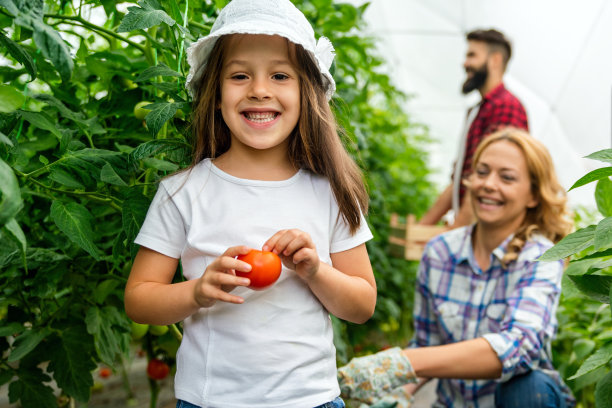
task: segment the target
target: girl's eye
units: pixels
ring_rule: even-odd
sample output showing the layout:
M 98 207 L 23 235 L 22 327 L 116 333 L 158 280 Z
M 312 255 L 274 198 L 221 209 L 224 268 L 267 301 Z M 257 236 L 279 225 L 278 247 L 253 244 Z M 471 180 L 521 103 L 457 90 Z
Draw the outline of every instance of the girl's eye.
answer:
M 248 78 L 247 75 L 243 74 L 235 74 L 230 77 L 233 79 L 240 80 L 244 80 Z
M 277 73 L 272 76 L 273 79 L 281 81 L 289 78 L 289 76 L 283 73 Z

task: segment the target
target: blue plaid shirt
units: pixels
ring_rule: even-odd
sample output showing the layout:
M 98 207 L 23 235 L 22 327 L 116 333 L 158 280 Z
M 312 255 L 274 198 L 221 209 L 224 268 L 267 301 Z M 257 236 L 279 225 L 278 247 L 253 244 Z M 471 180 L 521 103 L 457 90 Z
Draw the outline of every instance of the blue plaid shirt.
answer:
M 563 270 L 563 262 L 537 262 L 537 258 L 554 244 L 542 236 L 536 235 L 526 242 L 517 260 L 504 267 L 501 261 L 506 252 L 511 236 L 492 252 L 489 269 L 482 271 L 476 262 L 471 241 L 473 225 L 449 231 L 434 238 L 427 244 L 420 264 L 415 299 L 414 315 L 415 335 L 412 346 L 429 346 L 447 344 L 482 337 L 486 339 L 497 354 L 503 366 L 501 380 L 479 380 L 439 379 L 437 392 L 438 398 L 434 407 L 494 407 L 494 391 L 499 381 L 507 381 L 513 376 L 533 370 L 540 370 L 552 376 L 560 385 L 570 406 L 574 405 L 571 393 L 552 366 L 550 346 L 557 328 L 556 313 L 560 295 Z

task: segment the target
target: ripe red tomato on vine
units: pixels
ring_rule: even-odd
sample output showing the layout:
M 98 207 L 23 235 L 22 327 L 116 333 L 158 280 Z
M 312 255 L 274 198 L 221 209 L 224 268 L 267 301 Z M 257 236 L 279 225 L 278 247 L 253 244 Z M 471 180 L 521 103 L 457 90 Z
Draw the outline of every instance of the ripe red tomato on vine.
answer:
M 236 259 L 249 263 L 252 267 L 251 272 L 244 272 L 236 271 L 237 276 L 245 277 L 250 279 L 250 283 L 249 288 L 259 290 L 266 288 L 276 282 L 280 276 L 282 267 L 282 263 L 280 257 L 274 253 L 267 251 L 251 250 L 250 252 L 244 255 L 238 255 Z
M 148 377 L 154 380 L 161 380 L 167 377 L 170 371 L 170 367 L 163 361 L 159 359 L 154 358 L 149 361 L 147 367 L 147 373 Z
M 102 367 L 99 371 L 99 376 L 102 378 L 107 378 L 111 376 L 112 372 L 110 368 L 106 367 Z

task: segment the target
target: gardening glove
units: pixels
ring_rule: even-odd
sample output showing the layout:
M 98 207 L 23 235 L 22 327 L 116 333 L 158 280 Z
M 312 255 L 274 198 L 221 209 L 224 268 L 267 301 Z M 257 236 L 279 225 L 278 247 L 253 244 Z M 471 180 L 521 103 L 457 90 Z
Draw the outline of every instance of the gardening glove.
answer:
M 358 408 L 411 408 L 413 404 L 414 400 L 413 395 L 405 391 L 403 385 L 394 390 L 389 394 L 385 395 L 383 398 L 377 401 L 372 405 L 363 404 Z
M 371 355 L 352 359 L 347 365 L 338 369 L 337 375 L 342 397 L 370 404 L 377 402 L 397 388 L 408 383 L 417 383 L 417 377 L 408 358 L 403 354 L 401 348 L 396 347 Z

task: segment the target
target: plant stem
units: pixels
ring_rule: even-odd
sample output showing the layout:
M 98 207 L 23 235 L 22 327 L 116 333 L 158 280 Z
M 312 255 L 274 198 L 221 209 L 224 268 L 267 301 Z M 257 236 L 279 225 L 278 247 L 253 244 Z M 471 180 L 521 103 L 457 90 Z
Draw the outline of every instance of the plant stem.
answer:
M 145 47 L 126 38 L 111 30 L 96 25 L 91 23 L 79 16 L 69 16 L 53 14 L 45 14 L 45 18 L 51 18 L 55 19 L 73 21 L 78 22 L 82 26 L 98 32 L 103 33 L 109 36 L 120 40 L 130 45 L 144 53 L 145 53 Z

